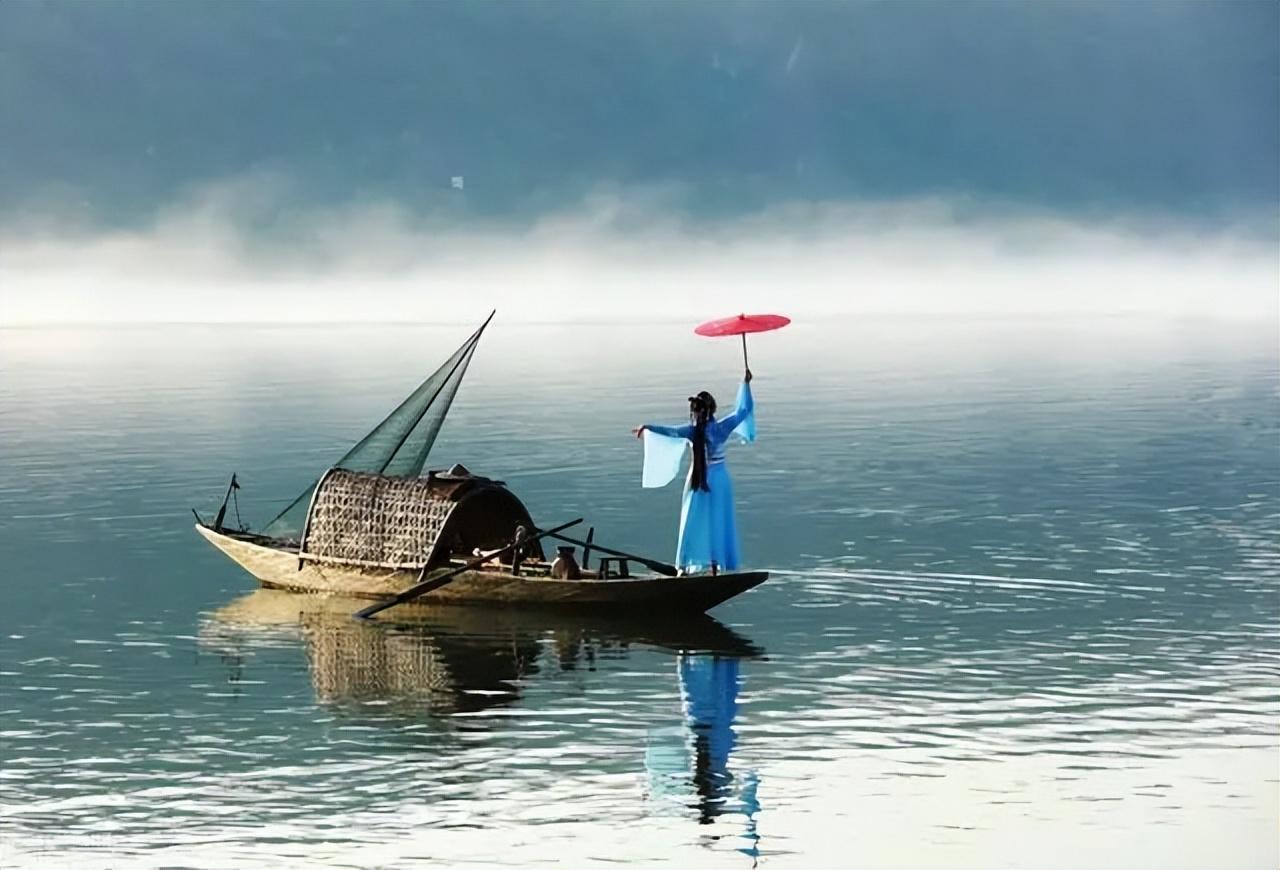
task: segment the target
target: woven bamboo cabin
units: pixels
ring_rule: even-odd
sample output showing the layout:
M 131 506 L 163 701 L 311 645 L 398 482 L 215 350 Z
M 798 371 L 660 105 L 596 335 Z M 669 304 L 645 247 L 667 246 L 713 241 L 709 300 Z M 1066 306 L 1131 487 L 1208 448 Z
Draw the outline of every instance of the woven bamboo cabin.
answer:
M 361 567 L 421 570 L 446 564 L 454 556 L 475 556 L 478 551 L 498 549 L 510 542 L 520 525 L 532 530 L 534 524 L 523 504 L 501 483 L 472 475 L 457 467 L 442 476 L 434 472 L 423 478 L 396 478 L 332 468 L 318 482 L 300 542 L 299 555 L 304 560 Z M 541 543 L 533 542 L 527 555 L 542 560 Z
M 225 524 L 229 504 L 239 518 L 239 485 L 235 475 L 213 523 L 196 516 L 198 533 L 268 588 L 402 602 L 413 598 L 423 604 L 475 604 L 665 612 L 706 610 L 766 580 L 765 571 L 681 576 L 670 565 L 599 545 L 592 529 L 583 541 L 562 533 L 573 522 L 547 531 L 538 527 L 519 498 L 501 482 L 471 473 L 461 466 L 423 473 L 425 462 L 487 321 L 395 410 L 259 532 Z M 543 544 L 553 539 L 559 542 L 555 559 L 548 560 Z M 632 562 L 653 572 L 632 576 Z

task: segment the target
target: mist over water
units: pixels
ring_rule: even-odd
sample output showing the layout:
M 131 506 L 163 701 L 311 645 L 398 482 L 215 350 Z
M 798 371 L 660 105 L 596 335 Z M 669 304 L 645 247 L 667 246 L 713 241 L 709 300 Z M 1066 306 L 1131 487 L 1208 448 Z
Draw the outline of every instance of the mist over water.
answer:
M 256 322 L 469 322 L 496 306 L 510 321 L 566 322 L 618 316 L 687 319 L 757 308 L 819 318 L 834 313 L 993 315 L 1123 314 L 1275 319 L 1280 196 L 1280 16 L 1273 3 L 1045 4 L 1012 8 L 1002 3 L 684 3 L 660 16 L 578 2 L 297 7 L 287 1 L 245 10 L 189 0 L 190 11 L 144 4 L 5 4 L 0 10 L 0 126 L 10 132 L 0 167 L 0 323 Z
M 392 203 L 275 215 L 277 200 L 244 181 L 217 186 L 169 210 L 148 229 L 62 233 L 13 227 L 0 235 L 0 324 L 172 322 L 308 323 L 315 322 L 468 322 L 497 307 L 508 321 L 565 322 L 626 316 L 659 319 L 706 318 L 736 311 L 784 309 L 793 316 L 900 314 L 991 316 L 1117 315 L 1246 319 L 1280 317 L 1275 229 L 1262 219 L 1219 227 L 1171 217 L 1120 216 L 1087 222 L 1051 213 L 931 200 L 819 206 L 797 203 L 723 221 L 698 221 L 645 199 L 643 193 L 599 197 L 526 226 L 448 222 L 418 216 Z

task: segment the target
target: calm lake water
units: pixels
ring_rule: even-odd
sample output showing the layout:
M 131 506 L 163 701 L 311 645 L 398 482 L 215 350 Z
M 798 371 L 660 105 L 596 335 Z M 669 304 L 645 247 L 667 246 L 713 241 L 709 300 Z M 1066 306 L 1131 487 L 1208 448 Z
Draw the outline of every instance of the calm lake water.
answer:
M 469 866 L 665 864 L 674 867 L 1276 867 L 1280 859 L 1280 386 L 1275 324 L 880 321 L 803 323 L 752 341 L 761 440 L 731 452 L 745 554 L 775 577 L 703 619 L 634 623 L 477 610 L 422 609 L 406 627 L 356 625 L 347 605 L 266 592 L 193 533 L 189 507 L 215 511 L 231 471 L 240 472 L 243 519 L 260 526 L 461 343 L 471 326 L 314 328 L 180 327 L 0 331 L 0 865 L 393 865 L 418 860 Z M 679 420 L 687 394 L 704 386 L 728 401 L 739 374 L 738 346 L 693 338 L 684 325 L 511 327 L 499 318 L 485 337 L 429 465 L 458 463 L 507 481 L 544 524 L 587 515 L 601 541 L 669 557 L 674 547 L 679 490 L 641 491 L 634 423 Z

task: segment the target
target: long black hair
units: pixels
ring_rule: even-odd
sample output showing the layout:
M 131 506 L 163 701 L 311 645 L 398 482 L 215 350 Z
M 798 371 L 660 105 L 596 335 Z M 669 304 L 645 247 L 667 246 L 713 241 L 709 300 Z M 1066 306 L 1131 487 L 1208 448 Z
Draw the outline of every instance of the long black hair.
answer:
M 695 396 L 689 398 L 690 406 L 690 415 L 694 428 L 692 441 L 693 449 L 693 460 L 691 482 L 691 487 L 695 490 L 710 491 L 707 481 L 706 428 L 716 409 L 716 403 L 710 392 L 702 391 Z

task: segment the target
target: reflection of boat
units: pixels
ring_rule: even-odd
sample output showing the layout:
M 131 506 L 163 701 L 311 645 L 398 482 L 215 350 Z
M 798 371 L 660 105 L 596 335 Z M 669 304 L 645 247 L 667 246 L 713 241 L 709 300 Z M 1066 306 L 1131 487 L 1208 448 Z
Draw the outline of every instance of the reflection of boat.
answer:
M 398 623 L 388 625 L 351 620 L 353 601 L 339 597 L 294 595 L 276 590 L 259 590 L 234 601 L 210 615 L 201 632 L 201 645 L 234 659 L 253 646 L 271 642 L 271 638 L 303 636 L 316 698 L 327 703 L 378 701 L 433 713 L 472 711 L 513 702 L 518 698 L 518 681 L 548 666 L 547 652 L 553 667 L 568 671 L 612 652 L 624 655 L 633 643 L 678 651 L 707 651 L 723 656 L 755 656 L 763 652 L 751 642 L 704 613 L 659 621 L 508 609 L 432 607 L 412 603 L 394 611 Z
M 392 598 L 425 581 L 433 587 L 426 594 L 439 604 L 487 603 L 528 607 L 646 610 L 657 613 L 702 612 L 767 580 L 767 571 L 677 576 L 670 566 L 626 554 L 584 542 L 580 568 L 571 555 L 562 572 L 547 561 L 533 521 L 523 504 L 503 483 L 475 475 L 460 466 L 421 476 L 427 457 L 487 322 L 387 417 L 259 533 L 224 527 L 227 501 L 211 524 L 197 517 L 197 532 L 269 588 L 379 599 Z M 658 572 L 641 578 L 630 576 L 630 561 L 639 561 Z M 493 553 L 487 565 L 471 564 L 472 558 Z M 592 569 L 589 553 L 605 554 Z M 238 485 L 234 477 L 227 498 L 235 496 Z

